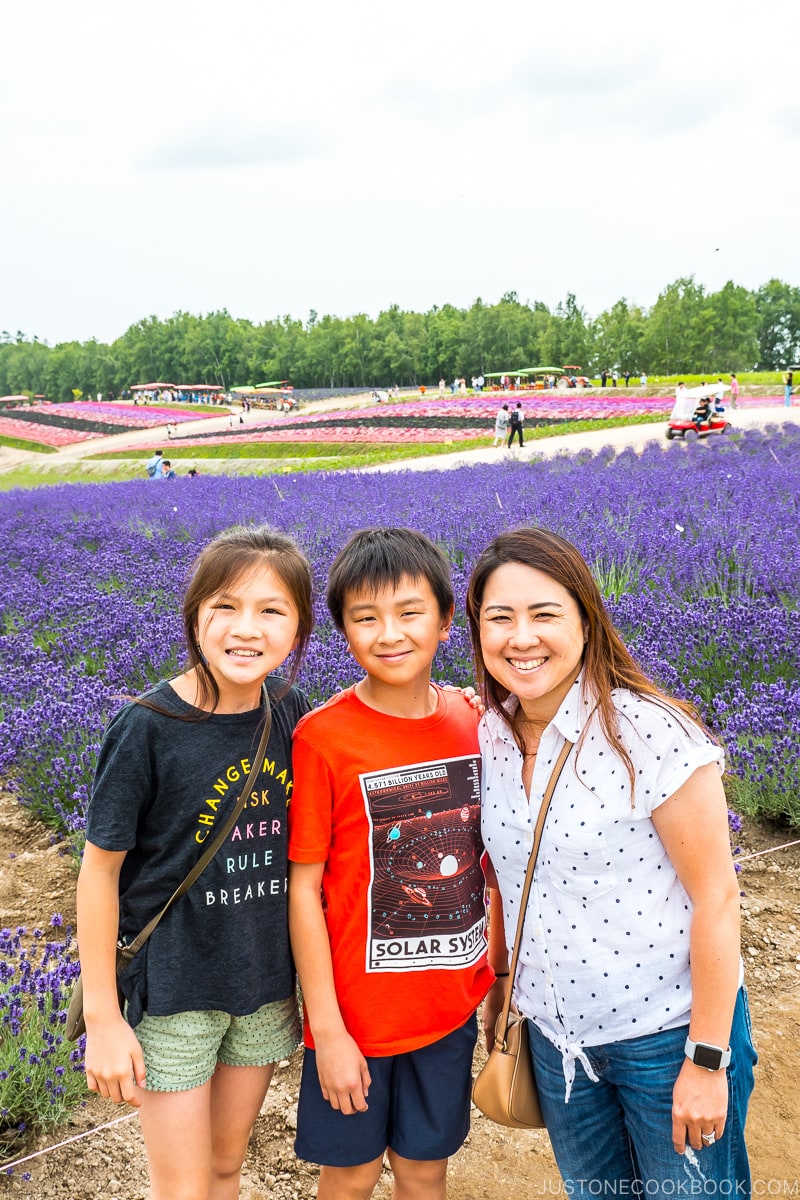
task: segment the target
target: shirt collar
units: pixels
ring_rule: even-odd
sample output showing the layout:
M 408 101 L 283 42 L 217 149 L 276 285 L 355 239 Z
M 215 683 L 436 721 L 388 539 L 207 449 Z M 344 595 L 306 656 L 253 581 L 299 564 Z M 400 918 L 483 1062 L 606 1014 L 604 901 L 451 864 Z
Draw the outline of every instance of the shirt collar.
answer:
M 574 743 L 578 741 L 584 727 L 594 712 L 596 705 L 585 683 L 583 670 L 581 671 L 544 732 L 554 727 L 562 737 Z M 508 725 L 498 713 L 494 713 L 490 711 L 486 714 L 487 724 L 493 735 L 501 740 L 514 743 L 513 735 Z M 503 707 L 510 718 L 515 712 L 519 703 L 517 696 L 510 694 Z

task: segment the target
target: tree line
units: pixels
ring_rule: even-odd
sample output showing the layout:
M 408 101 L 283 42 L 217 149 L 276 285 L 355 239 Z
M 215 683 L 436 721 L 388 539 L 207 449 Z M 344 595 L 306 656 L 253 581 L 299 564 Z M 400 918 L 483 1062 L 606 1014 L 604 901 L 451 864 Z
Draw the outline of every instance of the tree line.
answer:
M 0 395 L 28 393 L 62 401 L 76 395 L 118 395 L 133 384 L 159 381 L 229 387 L 286 379 L 297 387 L 336 387 L 412 386 L 526 367 L 575 365 L 592 377 L 604 369 L 640 374 L 720 373 L 783 369 L 800 359 L 800 289 L 773 278 L 754 292 L 729 282 L 717 292 L 708 292 L 690 276 L 669 283 L 649 310 L 622 300 L 592 319 L 570 294 L 552 310 L 541 302 L 523 303 L 513 291 L 491 306 L 478 299 L 467 309 L 445 304 L 420 313 L 391 306 L 374 319 L 362 314 L 342 318 L 311 312 L 305 322 L 287 315 L 258 324 L 218 311 L 202 316 L 179 312 L 164 320 L 152 316 L 136 323 L 110 345 L 91 340 L 50 345 L 21 333 L 0 332 Z

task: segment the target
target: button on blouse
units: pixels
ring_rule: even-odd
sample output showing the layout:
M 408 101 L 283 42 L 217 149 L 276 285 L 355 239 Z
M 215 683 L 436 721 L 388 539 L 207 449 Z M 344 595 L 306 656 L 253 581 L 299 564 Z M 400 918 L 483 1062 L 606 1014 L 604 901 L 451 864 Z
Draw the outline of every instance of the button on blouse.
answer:
M 653 824 L 651 812 L 675 793 L 699 767 L 715 761 L 723 769 L 723 752 L 692 722 L 672 707 L 619 690 L 612 693 L 620 739 L 632 759 L 636 784 L 633 798 L 626 764 L 604 736 L 592 697 L 587 694 L 580 676 L 541 737 L 528 800 L 522 782 L 522 755 L 507 724 L 497 712 L 487 711 L 478 730 L 483 758 L 482 833 L 501 890 L 507 943 L 511 951 L 536 818 L 549 777 L 565 738 L 576 742 L 559 779 L 544 826 L 523 933 L 514 994 L 517 1005 L 562 1052 L 569 1093 L 576 1058 L 594 1076 L 582 1048 L 636 1037 L 688 1023 L 691 1004 L 689 941 L 692 906 Z

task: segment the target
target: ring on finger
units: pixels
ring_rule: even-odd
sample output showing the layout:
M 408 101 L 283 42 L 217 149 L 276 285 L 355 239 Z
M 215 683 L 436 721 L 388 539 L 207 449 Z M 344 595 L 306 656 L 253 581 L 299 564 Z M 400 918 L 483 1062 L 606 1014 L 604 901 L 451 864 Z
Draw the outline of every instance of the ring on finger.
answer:
M 716 1133 L 714 1129 L 708 1133 L 701 1133 L 701 1138 L 703 1142 L 706 1146 L 710 1146 L 714 1144 L 716 1140 Z

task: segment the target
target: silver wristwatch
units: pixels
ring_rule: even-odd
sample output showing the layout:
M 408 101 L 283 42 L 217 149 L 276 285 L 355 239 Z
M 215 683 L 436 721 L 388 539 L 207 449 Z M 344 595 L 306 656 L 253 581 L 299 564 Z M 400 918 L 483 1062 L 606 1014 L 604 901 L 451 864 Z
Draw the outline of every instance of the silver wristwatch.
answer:
M 715 1072 L 726 1068 L 731 1060 L 731 1053 L 730 1046 L 727 1050 L 715 1045 L 692 1041 L 688 1036 L 685 1043 L 685 1055 L 696 1065 L 710 1071 Z

